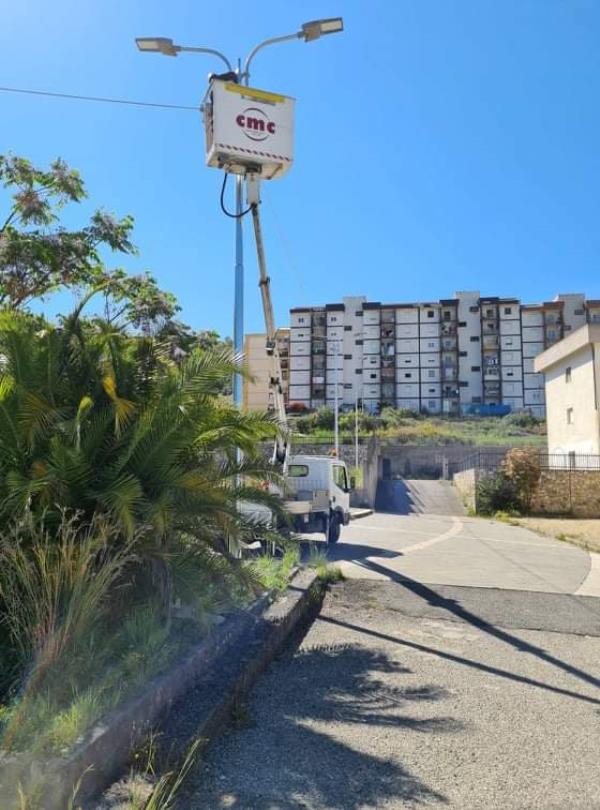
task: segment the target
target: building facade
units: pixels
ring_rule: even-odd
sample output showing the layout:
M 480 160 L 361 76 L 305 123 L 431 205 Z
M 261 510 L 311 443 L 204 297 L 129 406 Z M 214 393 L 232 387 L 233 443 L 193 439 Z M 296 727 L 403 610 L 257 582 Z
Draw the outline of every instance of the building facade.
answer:
M 244 359 L 252 379 L 245 379 L 243 385 L 243 405 L 245 409 L 267 411 L 274 410 L 273 395 L 270 386 L 270 379 L 274 372 L 272 356 L 267 354 L 266 343 L 266 333 L 250 333 L 245 336 L 244 347 Z M 284 396 L 287 401 L 288 386 L 290 330 L 286 328 L 278 328 L 277 333 L 277 345 L 280 357 L 282 376 L 282 385 Z
M 586 301 L 584 294 L 560 294 L 553 301 L 540 304 L 524 304 L 515 298 L 482 297 L 478 291 L 456 293 L 453 298 L 430 302 L 386 304 L 368 301 L 363 297 L 347 297 L 340 302 L 319 307 L 296 307 L 290 311 L 289 376 L 289 406 L 313 409 L 323 405 L 333 406 L 337 394 L 340 405 L 353 406 L 358 399 L 365 409 L 374 413 L 387 406 L 426 412 L 453 414 L 488 409 L 504 404 L 515 411 L 528 410 L 541 417 L 545 416 L 544 377 L 533 369 L 534 357 L 584 324 L 600 322 L 600 301 Z
M 577 466 L 578 457 L 589 454 L 600 455 L 600 317 L 595 322 L 585 325 L 539 355 L 534 364 L 536 371 L 542 373 L 545 378 L 545 392 L 547 417 L 548 452 L 557 456 L 568 456 L 572 462 L 570 466 Z

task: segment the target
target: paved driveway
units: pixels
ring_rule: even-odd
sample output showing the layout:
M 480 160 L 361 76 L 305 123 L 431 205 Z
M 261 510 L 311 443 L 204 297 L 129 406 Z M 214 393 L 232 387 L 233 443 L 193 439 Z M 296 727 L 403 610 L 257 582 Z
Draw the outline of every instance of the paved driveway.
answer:
M 377 513 L 354 522 L 343 529 L 339 544 L 328 548 L 319 540 L 313 541 L 318 548 L 326 548 L 330 559 L 339 563 L 346 576 L 354 578 L 390 579 L 400 574 L 423 583 L 511 589 L 572 594 L 577 592 L 600 596 L 600 579 L 597 575 L 599 556 L 562 542 L 538 535 L 528 530 L 495 521 L 454 515 L 424 514 L 401 515 Z

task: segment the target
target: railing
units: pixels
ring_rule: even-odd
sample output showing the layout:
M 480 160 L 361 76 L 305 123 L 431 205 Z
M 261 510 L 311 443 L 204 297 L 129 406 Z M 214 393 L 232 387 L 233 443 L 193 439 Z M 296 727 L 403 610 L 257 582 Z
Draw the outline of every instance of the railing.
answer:
M 590 471 L 600 471 L 600 455 L 594 454 L 583 454 L 579 453 L 571 454 L 549 453 L 542 451 L 536 451 L 537 461 L 541 470 Z M 485 449 L 473 453 L 452 465 L 452 472 L 462 472 L 472 469 L 495 472 L 500 469 L 508 451 L 500 450 Z

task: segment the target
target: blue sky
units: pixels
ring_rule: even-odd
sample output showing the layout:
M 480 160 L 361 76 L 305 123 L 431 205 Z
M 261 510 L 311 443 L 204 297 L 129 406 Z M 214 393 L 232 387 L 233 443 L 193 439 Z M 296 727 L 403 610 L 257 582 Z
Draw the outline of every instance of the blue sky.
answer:
M 450 297 L 456 289 L 480 289 L 484 294 L 515 295 L 531 301 L 548 299 L 558 292 L 579 291 L 600 299 L 600 238 L 598 194 L 600 180 L 600 4 L 595 0 L 418 0 L 411 2 L 348 0 L 290 3 L 261 0 L 210 4 L 189 0 L 55 0 L 5 4 L 0 32 L 0 85 L 194 105 L 202 99 L 207 73 L 217 66 L 208 57 L 189 55 L 172 58 L 137 53 L 134 36 L 163 35 L 189 45 L 213 45 L 235 58 L 264 38 L 296 30 L 301 21 L 342 14 L 346 32 L 311 43 L 294 42 L 267 49 L 255 61 L 252 85 L 296 96 L 296 151 L 293 171 L 264 189 L 264 228 L 278 322 L 287 324 L 289 306 L 337 301 L 344 295 L 365 294 L 372 300 L 403 301 Z M 148 267 L 181 301 L 184 319 L 195 328 L 213 328 L 231 334 L 233 279 L 233 225 L 219 211 L 220 172 L 204 168 L 202 121 L 195 112 L 161 111 L 0 94 L 0 151 L 10 150 L 44 164 L 59 154 L 81 171 L 91 195 L 83 210 L 67 214 L 74 223 L 99 204 L 120 214 L 134 213 L 140 256 L 126 264 L 135 272 Z M 246 226 L 246 331 L 263 328 L 250 222 Z

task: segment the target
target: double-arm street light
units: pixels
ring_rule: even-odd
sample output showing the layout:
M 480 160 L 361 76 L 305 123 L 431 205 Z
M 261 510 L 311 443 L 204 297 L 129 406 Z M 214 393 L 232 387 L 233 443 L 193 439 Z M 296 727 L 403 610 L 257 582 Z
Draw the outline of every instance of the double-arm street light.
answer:
M 265 40 L 251 50 L 243 63 L 238 58 L 235 70 L 229 59 L 219 51 L 205 46 L 195 47 L 178 45 L 168 38 L 158 37 L 136 38 L 136 44 L 140 51 L 158 53 L 169 56 L 176 56 L 180 53 L 187 52 L 208 54 L 218 58 L 226 65 L 230 80 L 249 85 L 250 67 L 254 58 L 258 52 L 267 46 L 298 39 L 309 43 L 325 35 L 341 32 L 343 28 L 343 18 L 327 18 L 304 23 L 297 32 Z M 235 281 L 233 338 L 235 354 L 239 356 L 243 353 L 244 327 L 244 303 L 243 298 L 244 286 L 243 245 L 242 216 L 243 212 L 243 178 L 239 173 L 236 177 L 235 262 Z M 242 405 L 242 388 L 240 376 L 235 374 L 233 386 L 233 401 L 238 406 Z

